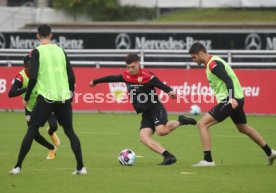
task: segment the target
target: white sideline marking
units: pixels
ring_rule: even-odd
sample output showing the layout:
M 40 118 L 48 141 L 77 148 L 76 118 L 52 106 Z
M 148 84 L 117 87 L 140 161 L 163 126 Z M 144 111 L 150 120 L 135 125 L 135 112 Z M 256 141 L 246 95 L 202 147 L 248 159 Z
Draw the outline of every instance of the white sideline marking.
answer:
M 139 158 L 143 158 L 145 156 L 138 155 L 135 157 Z
M 228 138 L 243 138 L 246 136 L 240 135 L 236 135 L 238 136 L 234 135 L 215 135 L 217 134 L 213 135 L 215 134 L 211 135 L 211 137 L 215 137 Z M 199 135 L 191 135 L 189 136 L 195 137 L 199 137 Z
M 52 168 L 55 170 L 72 170 L 73 169 L 74 170 L 73 166 L 72 168 Z
M 75 132 L 78 134 L 86 134 L 101 135 L 122 135 L 119 133 L 105 132 L 93 132 L 87 131 L 89 132 Z
M 73 172 L 74 168 L 74 167 L 70 168 L 50 168 L 40 169 L 38 168 L 30 169 L 30 171 L 43 171 L 41 172 L 52 170 L 72 170 Z
M 212 136 L 216 137 L 229 138 L 245 138 L 245 135 L 216 135 L 216 134 Z
M 185 171 L 181 172 L 181 174 L 186 175 L 193 175 L 197 173 L 193 172 L 190 172 Z

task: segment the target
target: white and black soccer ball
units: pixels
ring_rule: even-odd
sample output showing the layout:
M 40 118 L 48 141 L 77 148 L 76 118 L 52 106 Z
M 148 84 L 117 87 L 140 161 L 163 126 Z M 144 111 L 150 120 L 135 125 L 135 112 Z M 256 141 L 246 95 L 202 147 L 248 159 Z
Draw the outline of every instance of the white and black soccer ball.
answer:
M 129 149 L 126 149 L 122 150 L 119 154 L 118 159 L 121 165 L 126 166 L 131 166 L 135 163 L 136 157 L 136 155 L 133 150 Z
M 195 104 L 191 106 L 190 109 L 190 114 L 195 115 L 197 115 L 201 113 L 201 109 L 197 104 L 196 106 Z

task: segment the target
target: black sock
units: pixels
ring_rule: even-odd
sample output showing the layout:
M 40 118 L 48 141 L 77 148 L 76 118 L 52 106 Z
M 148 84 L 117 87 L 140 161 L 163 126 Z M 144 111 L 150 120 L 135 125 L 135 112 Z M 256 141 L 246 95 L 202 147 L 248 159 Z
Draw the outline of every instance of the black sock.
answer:
M 210 162 L 214 161 L 212 160 L 211 151 L 204 151 L 204 160 Z
M 162 153 L 162 154 L 164 158 L 172 156 L 174 156 L 166 150 Z
M 266 145 L 262 147 L 262 148 L 268 157 L 269 156 L 270 156 L 272 152 L 271 148 L 266 144 Z

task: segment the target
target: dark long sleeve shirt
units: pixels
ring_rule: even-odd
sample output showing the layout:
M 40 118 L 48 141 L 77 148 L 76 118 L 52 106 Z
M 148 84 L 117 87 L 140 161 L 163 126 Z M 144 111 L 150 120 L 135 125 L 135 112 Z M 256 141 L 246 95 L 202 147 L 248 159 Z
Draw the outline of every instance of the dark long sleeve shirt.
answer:
M 30 74 L 29 83 L 26 91 L 25 100 L 28 101 L 32 92 L 32 91 L 36 84 L 38 76 L 39 66 L 39 51 L 36 49 L 35 48 L 32 52 L 31 56 L 30 67 Z M 74 73 L 72 67 L 68 58 L 65 52 L 64 52 L 66 59 L 66 63 L 67 73 L 69 86 L 70 92 L 71 90 L 73 94 L 74 93 L 75 79 Z
M 149 82 L 142 83 L 138 83 L 130 82 L 125 80 L 122 75 L 111 75 L 113 76 L 108 76 L 97 79 L 96 78 L 93 82 L 95 85 L 100 83 L 117 82 L 124 82 L 126 83 L 130 98 L 134 108 L 138 114 L 139 113 L 144 112 L 150 110 L 151 106 L 154 105 L 162 105 L 159 100 L 155 88 L 156 87 L 168 93 L 173 89 L 162 82 L 155 76 L 148 81 Z M 143 96 L 142 94 L 146 94 L 148 100 L 143 103 L 139 101 L 145 101 L 145 95 Z M 150 100 L 153 98 L 155 100 Z M 153 97 L 150 96 L 153 95 Z
M 13 82 L 12 86 L 9 91 L 8 95 L 11 99 L 11 97 L 15 97 L 19 96 L 24 93 L 26 92 L 26 88 L 22 88 L 23 85 L 22 82 L 16 79 L 15 78 L 14 84 Z

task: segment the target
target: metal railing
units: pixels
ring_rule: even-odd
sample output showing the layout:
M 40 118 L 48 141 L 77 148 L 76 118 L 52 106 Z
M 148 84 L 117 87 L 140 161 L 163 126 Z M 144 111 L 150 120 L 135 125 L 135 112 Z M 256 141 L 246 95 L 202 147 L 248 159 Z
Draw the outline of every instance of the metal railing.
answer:
M 125 66 L 124 60 L 125 56 L 129 53 L 136 53 L 140 55 L 141 61 L 141 65 L 145 66 L 149 66 L 176 67 L 184 67 L 191 68 L 196 67 L 196 64 L 192 62 L 188 50 L 109 50 L 65 50 L 73 66 L 94 66 L 98 67 L 111 66 Z M 212 50 L 208 53 L 212 54 L 217 55 L 223 58 L 234 67 L 247 67 L 272 68 L 276 68 L 276 50 Z M 22 65 L 22 60 L 24 56 L 30 52 L 30 50 L 18 49 L 0 49 L 0 66 L 13 66 Z

